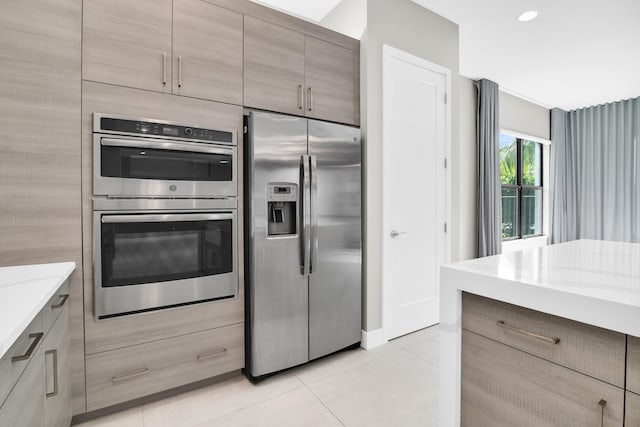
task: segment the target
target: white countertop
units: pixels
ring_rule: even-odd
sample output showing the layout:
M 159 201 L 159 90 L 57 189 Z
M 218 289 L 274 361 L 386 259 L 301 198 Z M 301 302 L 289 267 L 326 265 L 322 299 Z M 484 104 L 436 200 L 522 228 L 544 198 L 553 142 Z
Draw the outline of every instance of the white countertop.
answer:
M 73 262 L 31 265 L 5 267 L 0 267 L 0 359 L 7 351 L 24 331 L 49 300 L 72 273 L 77 265 Z
M 440 285 L 440 427 L 459 426 L 461 307 L 461 292 L 468 292 L 627 334 L 640 336 L 640 243 L 628 243 L 581 240 L 456 263 L 441 267 Z

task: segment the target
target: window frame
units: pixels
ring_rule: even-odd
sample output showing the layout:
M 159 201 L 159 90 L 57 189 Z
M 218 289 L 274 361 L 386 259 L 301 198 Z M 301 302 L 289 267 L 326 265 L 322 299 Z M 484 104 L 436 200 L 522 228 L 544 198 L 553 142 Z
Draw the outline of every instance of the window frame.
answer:
M 538 238 L 544 236 L 544 183 L 544 152 L 543 143 L 529 138 L 506 131 L 501 130 L 500 134 L 511 136 L 516 139 L 516 184 L 503 184 L 501 181 L 501 188 L 515 189 L 517 199 L 516 208 L 516 235 L 512 237 L 501 238 L 502 242 L 531 239 L 532 238 Z M 540 221 L 540 233 L 523 236 L 522 227 L 523 189 L 537 190 L 540 190 L 541 194 Z M 523 144 L 525 141 L 535 143 L 539 153 L 539 162 L 540 185 L 524 185 L 523 182 Z

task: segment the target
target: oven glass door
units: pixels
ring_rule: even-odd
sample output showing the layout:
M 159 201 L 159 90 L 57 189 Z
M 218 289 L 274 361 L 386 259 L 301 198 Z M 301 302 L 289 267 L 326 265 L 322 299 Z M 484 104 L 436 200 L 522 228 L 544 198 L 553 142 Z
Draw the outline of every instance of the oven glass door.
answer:
M 228 213 L 207 214 L 129 215 L 103 215 L 101 219 L 101 254 L 102 288 L 109 288 L 125 286 L 137 286 L 147 284 L 219 275 L 232 272 L 234 267 L 233 252 L 233 213 Z
M 100 146 L 100 174 L 103 177 L 143 179 L 187 181 L 198 181 L 229 182 L 233 181 L 233 152 L 231 148 L 217 147 L 201 143 L 183 143 L 146 140 L 107 138 L 102 138 Z

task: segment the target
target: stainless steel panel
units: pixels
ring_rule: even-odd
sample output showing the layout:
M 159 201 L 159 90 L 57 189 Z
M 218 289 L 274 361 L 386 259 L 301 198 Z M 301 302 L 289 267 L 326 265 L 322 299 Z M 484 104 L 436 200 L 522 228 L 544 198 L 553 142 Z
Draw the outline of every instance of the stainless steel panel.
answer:
M 95 321 L 104 316 L 134 312 L 140 310 L 159 308 L 167 306 L 223 297 L 236 297 L 238 293 L 237 229 L 237 214 L 236 210 L 221 212 L 210 211 L 213 216 L 221 214 L 232 217 L 232 244 L 233 258 L 232 262 L 233 270 L 229 273 L 202 277 L 126 286 L 119 286 L 106 288 L 102 286 L 102 247 L 100 225 L 103 221 L 103 215 L 112 215 L 123 214 L 122 210 L 110 211 L 93 211 L 93 260 L 94 282 L 94 311 Z M 139 211 L 133 210 L 125 212 L 133 214 L 151 214 L 149 210 Z M 182 217 L 189 214 L 186 211 L 170 211 Z M 199 212 L 196 216 L 201 217 Z
M 301 156 L 307 155 L 307 120 L 252 111 L 249 116 L 249 138 L 246 153 L 249 165 L 247 169 L 249 190 L 247 194 L 249 204 L 247 215 L 251 220 L 248 228 L 249 282 L 249 347 L 250 357 L 247 368 L 252 376 L 256 377 L 303 363 L 308 361 L 308 280 L 300 271 L 301 248 L 300 235 L 302 221 L 297 221 L 297 235 L 268 238 L 267 184 L 275 182 L 296 184 L 300 190 L 304 188 L 301 181 Z M 297 210 L 303 218 L 301 211 L 301 197 L 299 197 Z
M 316 239 L 312 245 L 316 251 L 309 280 L 309 355 L 311 360 L 360 342 L 361 333 L 361 162 L 359 129 L 309 119 L 308 153 L 315 161 L 315 171 L 312 175 L 316 211 L 312 216 L 317 216 Z
M 184 199 L 180 198 L 172 199 L 154 199 L 134 198 L 116 199 L 96 197 L 93 200 L 93 210 L 115 210 L 122 211 L 151 210 L 159 212 L 166 211 L 184 210 L 197 212 L 204 211 L 226 209 L 237 209 L 237 199 L 233 198 L 227 199 Z

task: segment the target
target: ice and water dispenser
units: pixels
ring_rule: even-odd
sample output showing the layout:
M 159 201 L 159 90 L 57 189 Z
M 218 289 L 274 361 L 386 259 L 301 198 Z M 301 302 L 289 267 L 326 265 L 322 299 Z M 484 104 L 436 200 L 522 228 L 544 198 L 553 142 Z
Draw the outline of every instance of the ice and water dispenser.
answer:
M 289 183 L 270 183 L 267 188 L 268 218 L 268 236 L 283 236 L 296 234 L 297 202 L 297 185 Z

